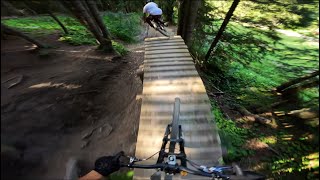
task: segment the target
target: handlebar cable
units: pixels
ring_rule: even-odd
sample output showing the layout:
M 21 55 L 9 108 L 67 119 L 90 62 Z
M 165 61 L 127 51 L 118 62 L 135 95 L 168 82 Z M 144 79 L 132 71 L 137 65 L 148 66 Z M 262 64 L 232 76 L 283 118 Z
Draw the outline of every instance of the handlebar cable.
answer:
M 147 158 L 141 159 L 137 159 L 136 163 L 137 162 L 146 161 L 153 157 L 161 151 L 162 150 L 158 151 L 149 157 Z M 166 148 L 164 149 L 168 149 L 170 148 Z M 130 159 L 130 156 L 126 156 L 129 157 Z M 176 147 L 175 149 L 177 149 Z

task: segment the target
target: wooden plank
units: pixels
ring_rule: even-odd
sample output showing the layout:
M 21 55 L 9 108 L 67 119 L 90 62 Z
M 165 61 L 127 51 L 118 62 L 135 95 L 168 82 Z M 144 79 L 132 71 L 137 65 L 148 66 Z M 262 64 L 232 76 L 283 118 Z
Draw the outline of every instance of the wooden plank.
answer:
M 184 40 L 182 39 L 167 39 L 167 40 L 153 41 L 149 41 L 145 42 L 145 45 L 160 44 L 170 42 L 175 42 L 173 43 L 178 42 L 184 42 Z
M 216 161 L 218 160 L 215 156 L 215 154 L 217 154 L 221 153 L 221 148 L 219 147 L 214 147 L 198 148 L 194 148 L 186 147 L 185 149 L 188 159 L 192 159 L 190 160 L 197 159 L 212 159 L 212 161 Z M 150 147 L 146 147 L 142 149 L 143 148 L 138 148 L 138 152 L 136 152 L 136 156 L 139 157 L 143 158 L 148 157 L 153 154 L 160 150 L 158 149 L 160 148 L 155 148 L 151 146 Z M 162 141 L 162 138 L 161 139 Z
M 182 61 L 163 61 L 149 62 L 144 65 L 145 70 L 146 69 L 152 67 L 167 66 L 172 66 L 187 65 L 193 65 L 195 64 L 191 61 L 189 60 L 186 60 Z
M 144 78 L 159 77 L 159 78 L 170 77 L 168 78 L 173 77 L 193 77 L 198 76 L 198 72 L 195 70 L 185 70 L 187 71 L 182 71 L 166 72 L 145 72 L 144 74 Z
M 173 105 L 169 105 L 161 104 L 157 105 L 147 104 L 142 104 L 141 110 L 141 114 L 148 113 L 157 114 L 162 112 L 171 113 L 172 115 L 173 109 Z M 202 112 L 207 112 L 211 110 L 211 106 L 210 106 L 207 104 L 196 104 L 198 105 L 192 104 L 184 104 L 186 105 L 181 105 L 180 109 L 181 113 L 190 112 L 194 112 L 196 107 L 196 109 L 197 111 Z
M 145 64 L 156 62 L 173 62 L 184 61 L 188 61 L 193 62 L 193 60 L 190 56 L 188 57 L 177 57 L 163 58 L 159 58 L 147 59 L 145 60 Z
M 191 64 L 189 65 L 172 66 L 163 66 L 157 67 L 151 66 L 153 67 L 148 67 L 148 66 L 144 68 L 144 71 L 147 72 L 163 71 L 170 71 L 185 70 L 194 70 L 195 68 L 193 64 Z
M 173 36 L 171 37 L 159 37 L 147 38 L 144 40 L 145 42 L 152 41 L 159 41 L 163 40 L 178 39 L 182 39 L 181 36 Z
M 185 147 L 190 147 L 197 148 L 195 147 L 202 148 L 206 148 L 210 147 L 212 143 L 214 143 L 213 137 L 211 136 L 205 135 L 207 136 L 184 136 L 185 143 Z M 154 139 L 149 138 L 147 139 L 140 139 L 136 142 L 138 143 L 142 146 L 154 146 L 161 147 L 162 141 L 154 141 Z M 138 129 L 142 131 L 145 129 Z M 208 131 L 209 133 L 212 131 Z M 164 133 L 163 131 L 162 134 Z
M 177 53 L 161 54 L 146 54 L 145 57 L 146 60 L 154 59 L 167 58 L 185 57 L 190 57 L 190 54 L 187 52 L 183 53 Z
M 206 91 L 202 83 L 198 83 L 200 84 L 194 84 L 188 85 L 190 84 L 183 85 L 185 84 L 179 85 L 174 85 L 166 86 L 168 85 L 152 86 L 144 87 L 143 92 L 145 94 L 162 94 L 181 93 L 191 93 L 189 94 L 196 93 L 206 93 Z
M 200 124 L 190 123 L 191 122 L 190 120 L 188 125 L 184 122 L 181 122 L 181 124 L 185 126 L 182 127 L 183 132 L 187 134 L 189 133 L 187 132 L 193 132 L 190 134 L 194 134 L 198 131 L 209 133 L 212 129 L 209 125 L 208 127 L 208 122 L 207 122 Z M 165 125 L 162 121 L 158 121 L 154 119 L 151 119 L 151 126 L 154 128 L 150 129 L 150 125 L 144 124 L 141 125 L 139 130 L 147 131 L 151 130 L 151 131 L 164 134 L 165 130 L 162 126 L 166 127 L 169 121 L 169 124 L 172 118 L 168 119 L 163 121 L 167 122 Z M 211 137 L 210 135 L 206 134 L 202 134 L 200 135 L 196 135 L 200 137 L 200 136 L 207 137 L 207 136 Z
M 158 54 L 167 54 L 171 53 L 169 54 L 174 53 L 189 53 L 188 49 L 162 49 L 164 50 L 159 50 L 145 51 L 145 55 Z
M 171 122 L 172 118 L 172 116 L 161 116 L 164 118 L 155 118 L 151 116 L 143 116 L 143 117 L 140 122 L 144 122 L 138 127 L 145 128 L 144 130 L 148 130 L 147 128 L 149 127 L 149 131 L 151 126 L 153 127 L 155 131 L 163 132 L 164 133 L 165 127 Z M 207 126 L 202 128 L 210 128 L 212 127 L 208 126 L 208 121 L 209 115 L 205 116 L 205 115 L 201 117 L 197 116 L 194 116 L 194 118 L 184 119 L 186 120 L 181 120 L 182 122 L 180 123 L 186 126 L 184 127 L 183 125 L 183 131 L 186 132 L 195 130 L 194 127 L 198 127 L 203 125 Z M 199 122 L 199 118 L 203 118 L 201 119 L 201 122 Z M 164 127 L 164 128 L 160 128 L 160 127 Z M 205 129 L 208 130 L 210 129 Z
M 172 79 L 164 80 L 155 80 L 150 82 L 146 82 L 145 81 L 144 86 L 148 87 L 146 86 L 160 85 L 177 84 L 183 84 L 198 83 L 202 83 L 202 81 L 200 77 L 189 77 L 187 78 Z M 179 95 L 181 94 L 174 93 L 171 95 L 178 95 L 180 97 Z M 180 96 L 183 97 L 185 96 Z M 188 96 L 191 97 L 193 96 Z M 184 100 L 183 98 L 182 100 Z
M 173 46 L 180 45 L 185 45 L 185 43 L 183 42 L 162 42 L 164 43 L 156 44 L 147 44 L 149 45 L 145 44 L 145 48 L 156 47 L 171 46 L 175 45 Z
M 184 44 L 178 44 L 174 45 L 170 45 L 162 46 L 146 47 L 145 49 L 146 53 L 148 51 L 158 50 L 169 49 L 188 49 L 188 47 Z
M 169 95 L 152 95 L 144 94 L 142 97 L 142 99 L 143 103 L 148 104 L 173 104 L 173 102 L 176 97 L 179 97 L 181 101 L 181 104 L 191 104 L 206 103 L 210 103 L 210 102 L 206 93 L 198 94 L 195 95 L 189 94 L 188 95 L 176 93 L 173 93 Z M 152 86 L 152 84 L 148 85 L 145 86 Z M 187 118 L 188 116 L 186 117 L 180 117 L 183 118 Z M 184 84 L 179 82 L 178 84 Z M 164 83 L 163 85 L 165 85 Z M 190 118 L 192 118 L 191 116 Z

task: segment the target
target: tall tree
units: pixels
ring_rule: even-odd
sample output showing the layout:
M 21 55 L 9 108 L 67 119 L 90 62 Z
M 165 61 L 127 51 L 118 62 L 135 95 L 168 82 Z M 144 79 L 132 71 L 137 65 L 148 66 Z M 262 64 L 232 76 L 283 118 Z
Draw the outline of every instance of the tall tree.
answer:
M 24 11 L 21 11 L 14 7 L 9 1 L 5 0 L 1 0 L 1 6 L 5 7 L 9 12 L 9 13 L 13 13 L 15 15 L 19 15 L 21 16 L 26 15 L 22 12 Z
M 99 7 L 102 12 L 104 10 L 104 6 L 101 0 L 97 0 L 98 7 Z
M 234 0 L 221 26 L 217 34 L 208 51 L 205 57 L 205 62 L 204 62 L 205 64 L 208 60 L 213 50 L 216 46 L 220 39 L 227 25 L 233 14 L 233 13 L 235 10 L 237 6 L 240 1 L 241 0 Z
M 93 13 L 89 11 L 89 6 L 85 1 L 79 0 L 73 0 L 67 1 L 61 0 L 61 1 L 75 16 L 80 22 L 81 23 L 92 33 L 99 43 L 99 49 L 101 49 L 107 52 L 114 52 L 114 51 L 110 37 L 109 38 L 109 39 L 104 37 L 100 28 L 92 14 L 94 14 Z
M 101 17 L 101 15 L 99 13 L 96 3 L 91 0 L 86 0 L 87 3 L 90 10 L 91 11 L 94 18 L 101 30 L 104 38 L 106 38 L 106 39 L 111 41 L 111 36 Z
M 36 45 L 37 45 L 38 48 L 44 48 L 47 46 L 43 44 L 37 40 L 17 30 L 11 28 L 1 23 L 1 32 L 5 34 L 17 36 L 22 38 Z
M 186 0 L 177 0 L 179 1 L 178 14 L 178 22 L 177 35 L 180 35 L 182 37 L 183 32 L 184 18 L 185 14 L 184 10 L 186 6 Z
M 295 79 L 291 80 L 288 82 L 282 84 L 276 88 L 277 93 L 278 92 L 281 92 L 285 90 L 287 88 L 294 85 L 310 79 L 314 77 L 319 76 L 319 71 L 319 70 L 312 73 L 305 75 L 301 77 L 299 77 Z
M 188 46 L 190 46 L 192 37 L 192 34 L 194 27 L 197 15 L 198 10 L 203 0 L 179 0 L 179 6 L 178 23 L 178 27 L 177 34 L 181 36 L 184 40 Z
M 188 15 L 186 19 L 185 24 L 183 31 L 183 37 L 187 46 L 189 47 L 191 46 L 191 42 L 194 28 L 196 19 L 197 18 L 198 10 L 202 2 L 202 0 L 190 0 L 189 5 L 188 13 L 185 14 L 189 14 Z
M 67 29 L 59 19 L 49 10 L 48 9 L 48 14 L 58 23 L 63 30 L 65 34 L 69 34 L 68 30 Z

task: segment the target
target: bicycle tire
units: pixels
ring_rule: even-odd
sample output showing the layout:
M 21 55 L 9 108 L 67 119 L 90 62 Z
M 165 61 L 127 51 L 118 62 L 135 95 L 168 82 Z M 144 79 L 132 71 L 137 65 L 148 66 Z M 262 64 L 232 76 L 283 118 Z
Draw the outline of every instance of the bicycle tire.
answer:
M 174 106 L 173 111 L 173 119 L 171 124 L 171 128 L 170 139 L 174 139 L 173 140 L 178 138 L 179 128 L 179 124 L 180 108 L 180 100 L 179 98 L 175 98 Z M 169 147 L 169 153 L 174 153 L 175 147 L 176 142 L 172 142 L 171 140 Z
M 161 33 L 163 35 L 167 37 L 169 37 L 169 35 L 166 30 L 158 29 L 157 31 Z

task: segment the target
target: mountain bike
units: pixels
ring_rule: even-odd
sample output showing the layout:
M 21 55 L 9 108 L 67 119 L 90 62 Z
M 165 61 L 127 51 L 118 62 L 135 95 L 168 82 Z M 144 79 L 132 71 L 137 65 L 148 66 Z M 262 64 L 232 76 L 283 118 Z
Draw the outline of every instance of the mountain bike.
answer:
M 164 24 L 162 20 L 157 20 L 153 19 L 151 22 L 155 28 L 154 29 L 159 32 L 163 35 L 168 37 L 170 36 L 165 27 L 166 26 L 165 23 Z
M 161 173 L 157 173 L 161 171 L 165 173 L 165 180 L 171 180 L 175 174 L 179 174 L 183 176 L 190 174 L 206 177 L 212 178 L 214 180 L 241 180 L 239 179 L 248 180 L 263 180 L 266 178 L 264 175 L 260 174 L 250 171 L 244 171 L 238 166 L 234 164 L 233 166 L 218 166 L 208 167 L 204 165 L 200 165 L 188 159 L 184 149 L 184 140 L 182 136 L 182 128 L 179 123 L 180 109 L 180 98 L 175 98 L 174 106 L 173 111 L 173 118 L 172 123 L 168 124 L 165 130 L 163 141 L 160 150 L 148 158 L 142 159 L 130 156 L 126 156 L 123 152 L 118 153 L 115 157 L 117 159 L 123 157 L 130 161 L 125 164 L 121 159 L 121 167 L 135 168 L 150 169 L 154 169 L 158 171 L 153 175 L 159 176 L 156 178 L 161 179 Z M 151 165 L 137 164 L 138 162 L 145 161 L 151 158 L 156 155 L 158 154 L 157 162 Z M 179 149 L 175 149 L 177 144 L 179 145 Z M 169 143 L 169 148 L 166 148 L 167 143 Z M 187 164 L 192 165 L 190 169 Z M 179 160 L 180 164 L 176 161 Z M 178 150 L 178 153 L 174 152 Z

